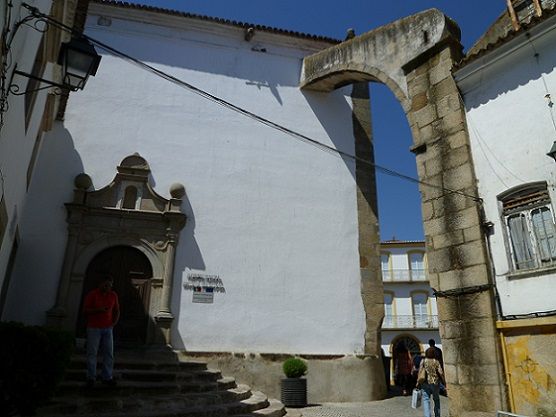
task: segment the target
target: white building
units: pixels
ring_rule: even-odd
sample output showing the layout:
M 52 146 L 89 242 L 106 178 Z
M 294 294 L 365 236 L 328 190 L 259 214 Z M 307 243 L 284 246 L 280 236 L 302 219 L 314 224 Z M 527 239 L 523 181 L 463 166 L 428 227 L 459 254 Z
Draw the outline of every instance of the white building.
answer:
M 535 415 L 544 409 L 548 415 L 556 411 L 556 392 L 554 386 L 543 382 L 555 378 L 553 358 L 556 329 L 556 230 L 555 222 L 556 180 L 556 162 L 546 155 L 556 139 L 556 48 L 556 24 L 555 1 L 513 1 L 509 11 L 503 14 L 471 50 L 455 74 L 465 104 L 474 165 L 484 209 L 484 224 L 487 228 L 493 276 L 499 300 L 498 323 L 502 336 L 512 408 L 521 414 Z
M 424 355 L 429 339 L 434 339 L 438 347 L 442 348 L 438 330 L 438 315 L 435 297 L 429 284 L 425 248 L 425 241 L 410 241 L 390 240 L 381 243 L 381 265 L 384 290 L 384 304 L 385 314 L 382 326 L 382 349 L 387 357 L 393 358 L 397 347 L 401 345 L 407 347 L 412 355 Z M 391 360 L 390 373 L 392 381 L 394 376 L 395 363 Z
M 366 334 L 379 334 L 376 328 L 367 328 L 366 298 L 362 297 L 362 276 L 359 252 L 360 234 L 355 163 L 318 150 L 196 94 L 110 53 L 104 52 L 101 67 L 84 92 L 71 96 L 64 118 L 44 138 L 29 187 L 26 203 L 19 211 L 21 245 L 15 260 L 3 318 L 39 324 L 48 321 L 83 333 L 79 302 L 100 274 L 112 273 L 122 306 L 122 317 L 115 336 L 120 343 L 170 343 L 174 349 L 216 360 L 223 371 L 233 368 L 238 352 L 254 360 L 245 377 L 260 377 L 249 383 L 276 397 L 282 355 L 269 362 L 269 355 L 299 354 L 309 359 L 309 398 L 313 401 L 377 400 L 385 394 L 379 356 L 366 354 Z M 111 1 L 91 1 L 84 33 L 162 71 L 243 108 L 348 153 L 355 153 L 353 117 L 352 87 L 346 87 L 329 94 L 301 91 L 298 86 L 303 57 L 337 43 L 326 38 Z
M 58 96 L 50 93 L 49 89 L 42 89 L 45 85 L 34 79 L 13 72 L 16 71 L 60 83 L 62 69 L 56 64 L 61 43 L 70 40 L 69 34 L 51 26 L 47 28 L 44 22 L 33 28 L 38 19 L 29 19 L 25 25 L 23 20 L 30 16 L 30 9 L 22 6 L 22 0 L 1 1 L 0 10 L 0 37 L 3 46 L 0 58 L 0 318 L 7 318 L 5 308 L 10 284 L 17 285 L 13 270 L 15 262 L 23 245 L 22 239 L 22 219 L 26 206 L 31 179 L 34 174 L 38 154 L 46 132 L 51 129 L 59 109 L 65 105 L 67 95 Z M 79 27 L 83 23 L 78 16 L 86 11 L 85 2 L 38 0 L 30 3 L 39 11 L 70 27 Z

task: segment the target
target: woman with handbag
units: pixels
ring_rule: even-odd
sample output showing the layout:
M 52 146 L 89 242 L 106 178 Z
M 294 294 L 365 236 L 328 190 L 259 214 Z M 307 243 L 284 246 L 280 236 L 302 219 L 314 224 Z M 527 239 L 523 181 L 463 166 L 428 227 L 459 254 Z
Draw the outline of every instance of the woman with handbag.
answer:
M 446 384 L 443 372 L 439 362 L 436 358 L 436 353 L 434 348 L 428 348 L 425 353 L 425 359 L 421 361 L 418 376 L 418 384 L 422 391 L 422 400 L 424 415 L 424 417 L 431 417 L 431 396 L 434 401 L 434 417 L 441 417 L 440 410 L 440 399 L 439 395 L 440 387 L 440 383 Z

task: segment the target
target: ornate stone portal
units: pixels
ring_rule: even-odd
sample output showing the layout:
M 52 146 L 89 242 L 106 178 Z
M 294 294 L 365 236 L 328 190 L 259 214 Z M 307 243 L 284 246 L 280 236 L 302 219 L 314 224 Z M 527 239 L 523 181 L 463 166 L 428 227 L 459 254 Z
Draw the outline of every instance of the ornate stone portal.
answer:
M 180 184 L 173 184 L 170 189 L 171 199 L 166 199 L 156 193 L 149 184 L 150 169 L 146 160 L 136 153 L 123 159 L 118 167 L 116 176 L 112 182 L 102 189 L 88 191 L 92 184 L 90 177 L 84 173 L 76 176 L 73 202 L 66 204 L 68 228 L 68 237 L 55 306 L 47 314 L 49 324 L 72 330 L 76 328 L 87 269 L 93 258 L 106 249 L 117 247 L 131 247 L 141 252 L 150 262 L 153 271 L 150 280 L 150 297 L 145 308 L 150 318 L 146 334 L 146 344 L 170 343 L 170 327 L 174 317 L 170 310 L 171 291 L 173 280 L 175 253 L 180 231 L 185 226 L 186 216 L 180 210 L 182 199 L 185 195 L 185 187 Z

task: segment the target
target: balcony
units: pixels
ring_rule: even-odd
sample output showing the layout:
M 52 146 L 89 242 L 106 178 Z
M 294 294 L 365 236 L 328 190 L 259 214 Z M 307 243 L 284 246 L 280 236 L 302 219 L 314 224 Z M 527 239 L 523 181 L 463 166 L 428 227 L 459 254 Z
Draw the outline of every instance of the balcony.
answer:
M 418 316 L 412 315 L 397 315 L 395 316 L 385 316 L 383 322 L 382 329 L 438 329 L 438 315 L 422 315 Z
M 394 269 L 390 270 L 382 270 L 382 276 L 384 282 L 421 282 L 428 281 L 427 273 L 425 269 Z

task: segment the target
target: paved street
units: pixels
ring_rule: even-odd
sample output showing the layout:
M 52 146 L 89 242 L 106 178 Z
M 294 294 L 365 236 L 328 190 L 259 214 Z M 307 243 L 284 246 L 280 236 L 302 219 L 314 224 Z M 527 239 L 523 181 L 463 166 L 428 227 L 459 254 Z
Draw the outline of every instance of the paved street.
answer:
M 381 401 L 360 403 L 326 403 L 321 405 L 308 407 L 300 410 L 304 417 L 419 417 L 423 416 L 423 411 L 422 407 L 416 410 L 412 409 L 410 405 L 411 397 L 404 397 L 398 396 Z M 446 397 L 441 397 L 441 405 L 442 417 L 448 416 L 448 407 L 449 401 Z

